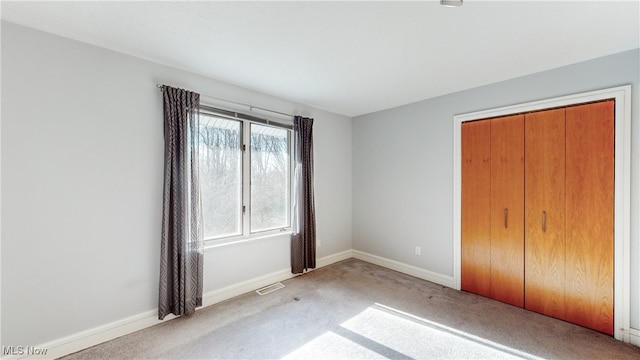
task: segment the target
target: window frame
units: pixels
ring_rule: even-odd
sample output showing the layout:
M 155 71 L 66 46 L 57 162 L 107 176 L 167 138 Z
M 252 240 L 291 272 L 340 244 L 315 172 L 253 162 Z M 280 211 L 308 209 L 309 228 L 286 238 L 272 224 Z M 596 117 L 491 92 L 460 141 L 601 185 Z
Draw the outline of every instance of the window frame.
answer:
M 240 234 L 236 235 L 224 236 L 204 239 L 205 247 L 215 247 L 235 243 L 271 237 L 291 233 L 293 204 L 294 184 L 294 159 L 293 154 L 294 146 L 293 125 L 287 124 L 277 121 L 257 117 L 243 113 L 221 109 L 206 105 L 200 105 L 200 115 L 217 117 L 240 122 L 241 154 L 241 203 Z M 252 124 L 287 130 L 288 152 L 289 159 L 288 164 L 289 177 L 288 186 L 287 222 L 286 226 L 251 232 L 251 128 Z M 203 224 L 206 219 L 202 218 Z

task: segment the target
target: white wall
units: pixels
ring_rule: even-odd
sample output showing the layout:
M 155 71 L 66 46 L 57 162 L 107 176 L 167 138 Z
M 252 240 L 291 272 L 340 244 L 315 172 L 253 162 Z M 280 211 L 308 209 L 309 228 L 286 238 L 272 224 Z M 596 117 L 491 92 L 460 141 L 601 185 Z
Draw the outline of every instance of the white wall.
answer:
M 185 88 L 209 95 L 315 118 L 315 173 L 318 249 L 318 258 L 351 249 L 351 119 L 248 90 L 190 73 L 2 21 L 2 129 L 1 133 L 2 209 L 2 345 L 34 346 L 157 309 L 163 173 L 163 127 L 161 94 L 155 84 L 165 84 Z M 289 238 L 284 236 L 206 250 L 205 293 L 289 268 Z
M 353 121 L 353 245 L 354 249 L 447 276 L 453 277 L 453 115 L 460 114 L 622 85 L 632 84 L 631 188 L 631 265 L 631 328 L 640 329 L 640 248 L 638 218 L 640 214 L 640 165 L 640 138 L 638 90 L 640 83 L 640 50 L 633 50 L 536 74 L 435 98 L 388 110 L 357 117 Z M 414 255 L 415 246 L 422 246 L 422 256 Z

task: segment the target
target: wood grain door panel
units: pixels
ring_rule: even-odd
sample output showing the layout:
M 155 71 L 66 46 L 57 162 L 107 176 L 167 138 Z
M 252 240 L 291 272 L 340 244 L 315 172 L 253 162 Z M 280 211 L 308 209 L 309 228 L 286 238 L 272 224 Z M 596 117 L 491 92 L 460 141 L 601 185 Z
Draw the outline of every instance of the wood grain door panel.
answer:
M 462 123 L 462 289 L 613 335 L 614 321 L 614 148 L 615 134 L 614 101 L 594 103 L 478 121 Z
M 525 114 L 525 308 L 561 319 L 565 318 L 565 172 L 565 109 L 556 109 Z
M 566 108 L 566 278 L 566 320 L 581 325 L 609 334 L 613 334 L 614 242 L 614 101 L 595 103 Z
M 461 289 L 485 296 L 490 296 L 490 251 L 491 247 L 490 228 L 490 124 L 488 120 L 462 123 L 461 134 L 462 158 L 461 198 L 462 203 L 461 212 L 461 285 Z
M 524 307 L 524 115 L 517 115 L 491 119 L 491 298 L 520 307 Z

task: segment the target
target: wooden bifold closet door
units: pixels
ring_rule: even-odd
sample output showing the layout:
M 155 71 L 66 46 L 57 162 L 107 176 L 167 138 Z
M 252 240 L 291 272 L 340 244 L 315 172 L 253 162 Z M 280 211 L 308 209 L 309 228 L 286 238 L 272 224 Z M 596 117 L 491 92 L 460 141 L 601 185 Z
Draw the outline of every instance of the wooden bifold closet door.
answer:
M 490 164 L 491 148 L 490 143 L 491 129 L 489 120 L 463 123 L 461 131 L 462 154 L 461 191 L 462 200 L 461 213 L 461 265 L 462 269 L 461 286 L 463 290 L 489 297 L 491 296 L 491 260 L 490 256 L 491 252 L 491 226 L 490 207 L 491 185 L 490 181 L 491 169 Z
M 462 227 L 461 231 L 462 253 L 462 289 L 613 335 L 614 248 L 614 101 L 592 103 L 471 122 L 462 124 Z
M 462 213 L 462 274 L 461 283 L 462 289 L 518 306 L 524 306 L 523 228 L 524 194 L 524 124 L 522 114 L 503 118 L 466 123 L 462 125 Z
M 566 314 L 565 320 L 609 334 L 613 334 L 614 317 L 614 145 L 614 101 L 602 102 L 566 108 L 566 246 L 565 292 Z
M 524 118 L 521 114 L 491 120 L 491 298 L 521 307 L 524 305 L 524 244 L 522 240 L 524 232 Z
M 525 308 L 533 311 L 563 319 L 565 314 L 565 108 L 525 114 L 525 135 L 526 139 L 525 154 L 526 158 L 525 165 L 525 270 Z

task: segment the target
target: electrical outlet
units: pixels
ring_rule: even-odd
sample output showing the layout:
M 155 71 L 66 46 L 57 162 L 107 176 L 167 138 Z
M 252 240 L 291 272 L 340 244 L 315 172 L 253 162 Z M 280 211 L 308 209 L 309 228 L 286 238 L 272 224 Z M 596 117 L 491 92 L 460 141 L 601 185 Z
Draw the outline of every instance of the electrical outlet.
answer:
M 417 246 L 415 248 L 415 254 L 417 255 L 421 255 L 421 247 Z

